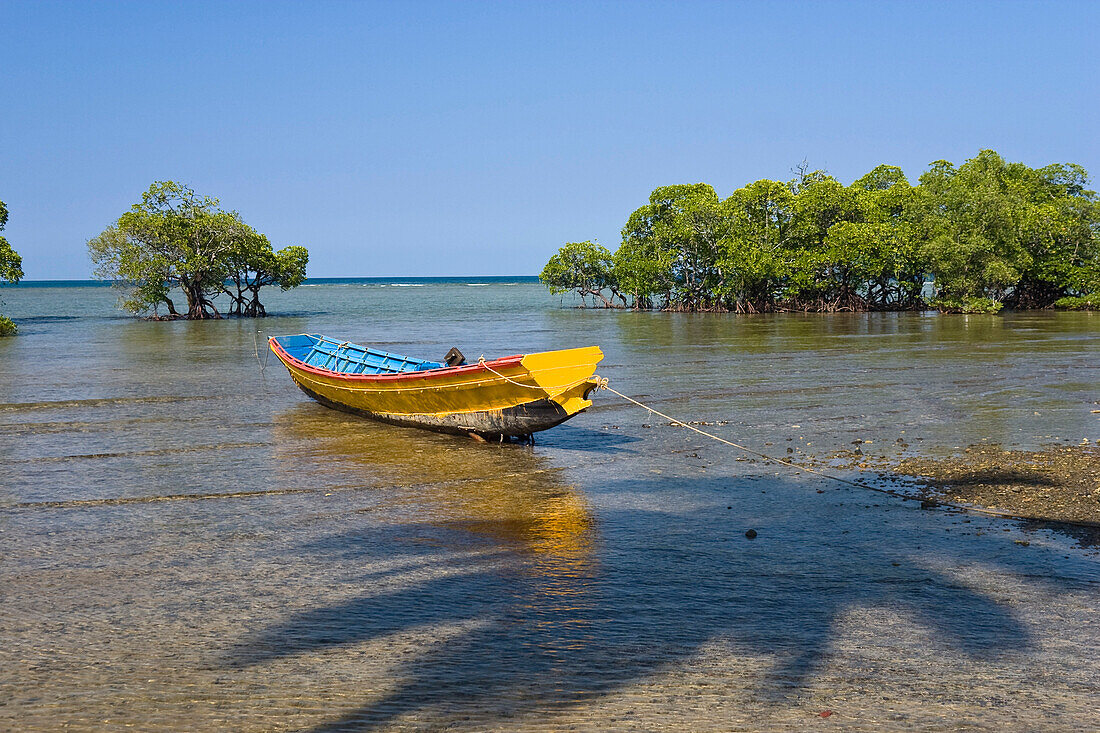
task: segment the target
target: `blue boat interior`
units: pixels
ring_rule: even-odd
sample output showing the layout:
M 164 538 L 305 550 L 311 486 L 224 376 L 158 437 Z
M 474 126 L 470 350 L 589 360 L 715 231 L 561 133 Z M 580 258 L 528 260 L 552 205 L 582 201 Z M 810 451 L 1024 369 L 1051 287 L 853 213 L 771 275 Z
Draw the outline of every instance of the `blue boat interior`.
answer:
M 378 375 L 425 371 L 445 367 L 445 363 L 410 358 L 373 349 L 353 343 L 336 341 L 320 335 L 302 334 L 290 336 L 280 336 L 273 339 L 291 356 L 311 366 L 344 374 L 355 374 Z

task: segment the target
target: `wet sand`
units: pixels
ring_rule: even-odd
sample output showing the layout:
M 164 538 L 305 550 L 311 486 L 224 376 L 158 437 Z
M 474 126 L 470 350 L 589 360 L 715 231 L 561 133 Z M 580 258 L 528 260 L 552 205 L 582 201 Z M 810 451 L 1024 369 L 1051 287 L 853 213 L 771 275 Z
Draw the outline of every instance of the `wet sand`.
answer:
M 862 450 L 844 450 L 833 453 L 827 463 L 818 461 L 813 463 L 867 472 L 889 480 L 909 479 L 921 498 L 989 509 L 1044 522 L 1060 522 L 1095 528 L 1100 535 L 1100 446 L 1089 443 L 1075 446 L 1056 445 L 1033 451 L 1003 449 L 1000 445 L 976 444 L 953 456 L 940 458 L 917 456 L 892 457 L 868 454 Z

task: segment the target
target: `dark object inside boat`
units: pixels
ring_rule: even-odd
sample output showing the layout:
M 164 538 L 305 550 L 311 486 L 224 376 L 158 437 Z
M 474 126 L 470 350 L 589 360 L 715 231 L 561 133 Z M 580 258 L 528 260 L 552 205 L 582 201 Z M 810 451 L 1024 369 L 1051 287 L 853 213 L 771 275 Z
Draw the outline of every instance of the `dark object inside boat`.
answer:
M 466 362 L 464 355 L 456 347 L 452 347 L 445 356 L 444 362 L 447 366 L 451 367 L 464 365 Z

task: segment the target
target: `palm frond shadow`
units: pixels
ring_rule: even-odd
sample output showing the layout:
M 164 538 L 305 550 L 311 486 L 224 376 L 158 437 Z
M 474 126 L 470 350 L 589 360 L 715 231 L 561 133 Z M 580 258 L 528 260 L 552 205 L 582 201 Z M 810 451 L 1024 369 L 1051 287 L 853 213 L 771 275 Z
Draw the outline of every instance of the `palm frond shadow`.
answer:
M 544 518 L 500 524 L 479 520 L 439 520 L 373 527 L 331 537 L 300 549 L 322 561 L 382 563 L 389 569 L 364 574 L 361 595 L 287 616 L 239 641 L 222 662 L 238 670 L 307 652 L 353 646 L 398 632 L 468 622 L 467 631 L 426 647 L 422 654 L 403 663 L 399 688 L 315 730 L 371 730 L 385 727 L 403 715 L 437 709 L 480 710 L 505 700 L 513 714 L 573 705 L 688 663 L 705 645 L 725 644 L 734 655 L 771 655 L 775 662 L 756 685 L 758 697 L 778 704 L 799 692 L 830 655 L 838 622 L 849 610 L 881 606 L 904 615 L 958 654 L 975 659 L 996 659 L 1034 646 L 1033 635 L 1008 605 L 930 567 L 888 543 L 870 539 L 845 546 L 802 526 L 756 524 L 761 539 L 750 543 L 728 515 L 708 509 L 685 513 L 622 509 L 601 514 L 599 520 L 567 517 L 563 526 L 546 527 Z M 692 486 L 695 492 L 729 492 L 728 481 L 712 480 L 714 486 Z M 627 482 L 600 487 L 604 492 L 628 491 L 637 487 Z M 1045 579 L 1052 594 L 1059 592 L 1058 579 Z M 850 552 L 863 553 L 854 572 Z M 836 567 L 850 568 L 843 576 L 832 571 Z

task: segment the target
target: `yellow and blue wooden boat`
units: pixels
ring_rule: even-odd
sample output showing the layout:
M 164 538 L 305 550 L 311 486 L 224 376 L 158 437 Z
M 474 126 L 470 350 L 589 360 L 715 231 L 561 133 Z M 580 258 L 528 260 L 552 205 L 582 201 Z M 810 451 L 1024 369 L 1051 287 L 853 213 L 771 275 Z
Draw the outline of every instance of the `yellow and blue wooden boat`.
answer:
M 592 405 L 587 396 L 599 385 L 593 374 L 603 354 L 597 346 L 506 357 L 453 366 L 446 363 L 414 359 L 316 335 L 303 334 L 270 338 L 269 345 L 299 387 L 309 396 L 328 407 L 394 424 L 420 427 L 442 432 L 491 438 L 527 436 L 559 424 Z

